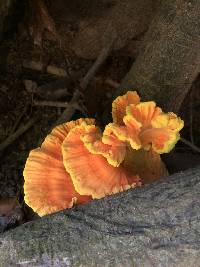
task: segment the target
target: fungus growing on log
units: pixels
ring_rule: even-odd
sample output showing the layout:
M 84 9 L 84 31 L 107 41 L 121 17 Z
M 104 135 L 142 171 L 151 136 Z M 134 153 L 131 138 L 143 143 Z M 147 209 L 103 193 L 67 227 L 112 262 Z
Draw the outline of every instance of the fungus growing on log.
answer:
M 102 155 L 94 154 L 90 152 L 84 144 L 81 138 L 85 133 L 93 132 L 95 126 L 87 125 L 83 123 L 79 126 L 78 126 L 71 130 L 67 137 L 65 139 L 62 146 L 63 160 L 64 165 L 66 169 L 70 174 L 76 190 L 81 194 L 86 195 L 92 195 L 92 197 L 98 199 L 107 195 L 123 191 L 132 187 L 140 185 L 140 180 L 138 176 L 132 174 L 125 168 L 123 166 L 115 167 L 108 163 L 107 159 Z
M 109 124 L 105 127 L 104 133 L 103 131 L 103 135 L 100 130 L 96 127 L 90 130 L 90 133 L 85 133 L 85 134 L 81 136 L 81 140 L 83 141 L 86 148 L 93 154 L 97 154 L 102 155 L 107 159 L 108 163 L 115 167 L 118 167 L 123 161 L 125 157 L 127 144 L 124 142 L 119 140 L 113 131 Z
M 137 93 L 136 91 L 128 91 L 125 95 L 117 97 L 113 102 L 112 105 L 112 112 L 113 122 L 120 125 L 123 124 L 123 119 L 126 114 L 126 108 L 131 104 L 137 104 L 140 102 L 140 98 Z
M 82 122 L 82 118 L 81 120 L 74 121 L 55 127 L 49 135 L 45 139 L 41 147 L 31 151 L 27 160 L 23 174 L 25 181 L 24 185 L 25 201 L 31 208 L 41 216 L 55 212 L 63 209 L 72 207 L 74 203 L 80 204 L 88 202 L 92 197 L 80 195 L 75 189 L 69 173 L 65 169 L 63 163 L 63 157 L 61 151 L 61 146 L 65 137 L 71 129 Z M 86 119 L 87 123 L 93 123 L 95 120 Z
M 92 199 L 97 199 L 151 182 L 160 178 L 168 174 L 164 164 L 161 159 L 159 154 L 169 152 L 174 146 L 180 136 L 179 133 L 183 126 L 183 121 L 173 113 L 163 113 L 161 109 L 152 101 L 148 102 L 140 102 L 140 98 L 135 91 L 129 91 L 126 95 L 118 97 L 113 103 L 113 122 L 108 124 L 103 131 L 95 125 L 94 119 L 80 119 L 62 124 L 54 128 L 50 134 L 46 137 L 41 147 L 31 151 L 26 163 L 24 171 L 25 184 L 24 182 L 25 201 L 31 208 L 41 216 L 48 214 L 67 208 L 71 208 L 73 205 L 86 203 Z
M 155 102 L 149 101 L 150 102 L 131 103 L 127 105 L 125 110 L 126 114 L 123 118 L 124 125 L 119 126 L 115 122 L 113 125 L 114 133 L 120 140 L 129 142 L 132 148 L 137 150 L 141 148 L 148 150 L 152 147 L 154 151 L 160 154 L 170 152 L 180 138 L 179 131 L 183 128 L 184 124 L 182 120 L 173 113 L 172 112 L 166 113 L 162 112 L 161 108 L 157 107 Z M 136 92 L 128 92 L 129 98 L 132 93 L 132 100 L 135 95 L 136 97 Z M 124 100 L 124 95 L 117 98 L 120 103 L 120 98 Z M 117 121 L 115 113 L 113 111 L 114 117 L 114 121 Z M 121 120 L 121 114 L 119 114 L 119 120 Z

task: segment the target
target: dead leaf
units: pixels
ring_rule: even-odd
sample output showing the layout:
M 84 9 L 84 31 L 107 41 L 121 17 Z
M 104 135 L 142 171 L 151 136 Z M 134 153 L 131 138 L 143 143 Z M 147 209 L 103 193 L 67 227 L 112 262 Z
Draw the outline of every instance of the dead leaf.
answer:
M 43 0 L 29 0 L 28 3 L 27 7 L 26 16 L 24 20 L 27 25 L 27 20 L 28 22 L 28 30 L 34 41 L 34 43 L 40 46 L 44 37 L 44 33 L 48 39 L 57 39 L 57 33 L 54 21 L 50 15 L 46 6 Z

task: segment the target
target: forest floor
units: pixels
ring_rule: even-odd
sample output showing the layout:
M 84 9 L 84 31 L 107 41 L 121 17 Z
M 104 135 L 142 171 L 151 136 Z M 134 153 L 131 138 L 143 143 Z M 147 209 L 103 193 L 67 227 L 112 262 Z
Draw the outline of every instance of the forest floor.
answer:
M 60 107 L 61 103 L 69 102 L 76 88 L 82 93 L 81 101 L 78 101 L 76 110 L 71 119 L 76 119 L 82 117 L 94 117 L 101 126 L 102 115 L 112 96 L 118 85 L 130 68 L 135 59 L 127 48 L 127 47 L 111 52 L 104 63 L 90 83 L 86 90 L 81 90 L 80 83 L 83 78 L 94 63 L 94 59 L 84 59 L 78 56 L 72 51 L 70 39 L 74 36 L 76 31 L 75 22 L 71 21 L 64 30 L 62 21 L 55 18 L 56 23 L 56 27 L 59 31 L 61 41 L 43 39 L 41 46 L 33 45 L 33 39 L 23 35 L 19 31 L 5 39 L 0 45 L 0 147 L 11 136 L 31 122 L 27 130 L 17 138 L 12 141 L 10 145 L 0 151 L 1 162 L 0 167 L 0 198 L 8 198 L 13 197 L 18 199 L 21 204 L 23 204 L 23 171 L 26 160 L 30 150 L 38 147 L 60 117 L 66 106 Z M 185 120 L 185 128 L 182 132 L 182 136 L 196 145 L 200 147 L 200 80 L 197 80 L 183 105 L 180 115 Z M 189 146 L 185 146 L 180 141 L 175 150 L 179 152 L 195 152 Z M 24 212 L 27 213 L 27 207 Z

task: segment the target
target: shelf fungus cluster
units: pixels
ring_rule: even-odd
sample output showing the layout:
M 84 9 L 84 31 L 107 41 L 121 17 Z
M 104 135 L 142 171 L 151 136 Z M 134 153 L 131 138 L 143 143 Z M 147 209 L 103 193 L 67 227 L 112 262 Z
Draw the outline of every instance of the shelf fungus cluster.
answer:
M 151 182 L 167 175 L 167 171 L 160 157 L 160 153 L 168 153 L 174 146 L 180 137 L 179 132 L 183 127 L 183 121 L 173 113 L 164 113 L 153 101 L 145 102 L 140 102 L 140 98 L 136 91 L 130 91 L 126 94 L 115 99 L 112 105 L 112 112 L 113 122 L 108 124 L 103 131 L 95 125 L 95 119 L 83 118 L 62 124 L 54 128 L 44 141 L 40 147 L 31 151 L 27 160 L 24 171 L 25 184 L 24 182 L 25 201 L 31 208 L 41 216 L 55 212 L 67 208 L 71 208 L 73 205 L 86 203 L 93 199 L 97 199 Z

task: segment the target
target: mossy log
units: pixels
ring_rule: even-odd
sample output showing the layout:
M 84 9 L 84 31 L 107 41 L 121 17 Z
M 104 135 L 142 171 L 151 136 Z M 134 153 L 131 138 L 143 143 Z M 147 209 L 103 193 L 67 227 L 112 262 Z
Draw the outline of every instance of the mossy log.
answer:
M 157 14 L 153 20 L 145 37 L 144 44 L 137 59 L 124 79 L 120 87 L 116 92 L 115 97 L 123 94 L 129 89 L 134 89 L 138 91 L 142 97 L 143 100 L 156 100 L 165 110 L 177 112 L 180 108 L 182 102 L 191 87 L 193 82 L 199 73 L 200 69 L 200 1 L 196 0 L 187 1 L 185 0 L 162 0 Z
M 157 182 L 142 188 L 132 189 L 128 191 L 110 196 L 100 200 L 52 215 L 37 220 L 23 225 L 0 236 L 0 267 L 30 266 L 39 267 L 39 266 L 98 267 L 106 267 L 157 266 L 167 266 L 174 267 L 189 266 L 199 267 L 200 263 L 199 259 L 200 249 L 200 167 L 198 168 L 175 174 Z

